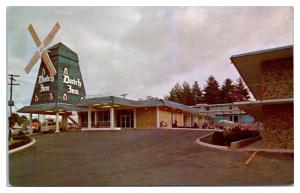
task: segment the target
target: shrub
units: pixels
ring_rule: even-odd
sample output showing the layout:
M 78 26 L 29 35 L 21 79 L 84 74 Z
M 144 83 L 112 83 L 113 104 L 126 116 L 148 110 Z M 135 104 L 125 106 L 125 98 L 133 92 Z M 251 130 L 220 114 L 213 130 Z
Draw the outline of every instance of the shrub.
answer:
M 214 132 L 212 138 L 212 144 L 219 145 L 223 145 L 228 146 L 233 142 L 245 139 L 253 138 L 259 136 L 259 132 L 255 130 L 241 130 L 236 128 L 234 129 L 229 131 L 219 132 Z
M 13 143 L 9 145 L 9 150 L 22 146 L 26 144 L 30 143 L 31 139 L 28 137 L 24 135 L 22 136 L 17 136 L 13 138 L 14 142 Z
M 19 131 L 18 134 L 18 136 L 23 136 L 24 134 L 24 132 L 23 131 Z
M 225 138 L 223 133 L 221 132 L 214 132 L 212 136 L 212 144 L 216 145 L 220 145 L 225 146 L 226 144 Z

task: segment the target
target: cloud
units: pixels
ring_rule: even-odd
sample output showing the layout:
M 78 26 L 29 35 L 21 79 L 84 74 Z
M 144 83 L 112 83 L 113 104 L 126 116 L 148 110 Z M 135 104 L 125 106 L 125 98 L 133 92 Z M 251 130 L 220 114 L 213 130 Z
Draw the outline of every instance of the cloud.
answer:
M 27 75 L 23 70 L 36 48 L 27 30 L 27 26 L 32 23 L 41 39 L 45 37 L 54 24 L 59 21 L 62 27 L 52 43 L 52 45 L 60 41 L 64 43 L 78 54 L 82 73 L 87 93 L 92 94 L 109 92 L 114 95 L 128 93 L 129 98 L 144 98 L 148 95 L 160 97 L 165 96 L 173 85 L 177 82 L 181 83 L 186 80 L 191 83 L 197 79 L 202 87 L 210 74 L 214 75 L 221 84 L 226 77 L 237 79 L 239 75 L 229 60 L 230 56 L 234 54 L 293 44 L 293 8 L 289 7 L 7 7 L 7 42 L 8 72 L 22 75 L 19 79 L 20 85 L 14 88 L 14 98 L 18 107 L 29 104 L 33 90 L 39 64 Z

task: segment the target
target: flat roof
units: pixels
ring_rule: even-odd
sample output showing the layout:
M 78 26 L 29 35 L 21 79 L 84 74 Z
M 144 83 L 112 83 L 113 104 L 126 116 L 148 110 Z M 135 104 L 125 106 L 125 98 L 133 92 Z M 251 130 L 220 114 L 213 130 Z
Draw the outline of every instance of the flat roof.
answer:
M 235 102 L 236 105 L 239 105 L 237 106 L 248 114 L 255 117 L 255 119 L 260 120 L 262 120 L 264 116 L 262 107 L 268 105 L 272 105 L 289 104 L 293 104 L 294 100 L 293 98 L 287 98 L 283 99 L 271 99 L 263 100 L 251 101 Z
M 203 111 L 186 105 L 163 99 L 155 99 L 141 100 L 137 101 L 119 97 L 113 96 L 108 96 L 104 97 L 98 97 L 86 99 L 82 99 L 77 105 L 87 107 L 91 105 L 112 105 L 114 104 L 127 106 L 132 107 L 151 107 L 164 106 L 189 112 L 194 113 L 204 113 Z
M 22 107 L 22 108 L 17 111 L 17 112 L 22 113 L 26 113 L 45 114 L 55 114 L 55 111 L 63 112 L 80 111 L 87 111 L 88 109 L 83 107 L 79 107 L 75 105 L 71 104 L 63 103 L 46 103 L 42 104 L 36 104 Z
M 272 60 L 283 58 L 293 57 L 293 45 L 289 45 L 287 46 L 280 47 L 251 52 L 234 55 L 230 57 L 231 61 L 235 66 L 244 81 L 251 92 L 255 98 L 256 99 L 260 100 L 261 98 L 261 86 L 260 88 L 261 82 L 261 64 L 263 61 L 267 61 Z

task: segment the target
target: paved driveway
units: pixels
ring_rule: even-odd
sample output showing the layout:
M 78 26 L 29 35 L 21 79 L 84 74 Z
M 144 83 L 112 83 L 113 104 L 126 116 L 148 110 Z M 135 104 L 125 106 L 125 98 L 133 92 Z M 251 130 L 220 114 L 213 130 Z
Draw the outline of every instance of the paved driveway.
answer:
M 18 152 L 9 156 L 10 184 L 14 186 L 92 186 L 115 185 L 280 185 L 293 183 L 293 156 L 286 154 L 267 154 L 259 153 L 253 161 L 247 167 L 243 163 L 251 154 L 244 152 L 229 152 L 207 148 L 194 143 L 195 139 L 208 133 L 203 131 L 159 130 L 134 130 L 79 132 L 69 132 L 36 136 L 37 144 L 23 151 Z

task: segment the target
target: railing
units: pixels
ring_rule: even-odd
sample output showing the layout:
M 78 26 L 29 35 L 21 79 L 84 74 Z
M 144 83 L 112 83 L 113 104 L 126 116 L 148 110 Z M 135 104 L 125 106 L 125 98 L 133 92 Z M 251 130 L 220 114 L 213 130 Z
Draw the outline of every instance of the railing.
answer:
M 97 121 L 95 124 L 95 121 L 92 121 L 91 124 L 92 127 L 99 128 L 106 128 L 110 127 L 110 122 L 108 121 Z M 80 127 L 88 127 L 88 122 L 80 122 Z

